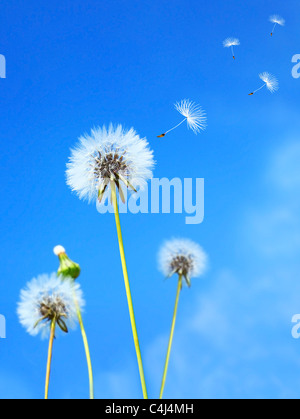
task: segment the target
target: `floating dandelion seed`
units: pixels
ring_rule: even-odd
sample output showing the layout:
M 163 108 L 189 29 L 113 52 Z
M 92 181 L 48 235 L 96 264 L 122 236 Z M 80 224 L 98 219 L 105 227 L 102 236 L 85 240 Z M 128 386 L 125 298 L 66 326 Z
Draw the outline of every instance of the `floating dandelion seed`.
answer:
M 278 91 L 279 87 L 279 83 L 276 77 L 269 73 L 265 72 L 259 75 L 260 79 L 265 83 L 262 86 L 253 92 L 248 95 L 251 96 L 265 87 L 272 93 Z
M 223 43 L 224 48 L 231 48 L 233 59 L 237 58 L 235 56 L 234 47 L 240 45 L 240 43 L 239 39 L 235 38 L 227 38 Z
M 285 19 L 284 19 L 278 15 L 272 15 L 269 20 L 270 20 L 271 23 L 274 23 L 274 25 L 273 29 L 271 33 L 271 36 L 273 36 L 274 31 L 277 25 L 284 26 L 285 24 Z
M 166 136 L 170 132 L 176 129 L 186 121 L 189 129 L 193 130 L 195 134 L 198 134 L 201 130 L 205 130 L 207 123 L 207 119 L 205 111 L 199 106 L 193 102 L 189 100 L 185 99 L 175 104 L 175 108 L 179 113 L 185 117 L 180 123 L 163 134 L 157 137 L 162 138 Z
M 191 286 L 190 278 L 199 276 L 203 274 L 207 265 L 207 256 L 200 246 L 190 240 L 182 239 L 174 239 L 165 243 L 165 244 L 160 251 L 159 256 L 159 263 L 160 269 L 165 276 L 169 277 L 174 274 L 178 274 L 178 284 L 174 311 L 170 335 L 162 382 L 160 393 L 160 399 L 162 399 L 164 391 L 168 369 L 172 345 L 174 334 L 177 315 L 180 293 L 182 289 L 182 282 L 184 278 L 188 286 Z
M 122 186 L 122 184 L 134 192 L 139 186 L 142 190 L 148 179 L 152 178 L 152 170 L 154 166 L 153 153 L 148 147 L 148 143 L 145 139 L 141 139 L 133 129 L 126 131 L 120 125 L 115 128 L 111 124 L 107 130 L 106 127 L 93 129 L 90 135 L 86 135 L 80 138 L 77 148 L 72 150 L 70 160 L 67 166 L 67 184 L 79 195 L 80 199 L 86 199 L 90 202 L 97 199 L 101 203 L 111 190 L 113 184 L 118 188 L 122 201 L 125 202 Z
M 46 275 L 42 275 L 27 284 L 27 288 L 21 291 L 21 300 L 18 306 L 18 313 L 20 322 L 26 329 L 29 334 L 33 336 L 40 334 L 44 337 L 50 334 L 46 375 L 45 394 L 45 399 L 48 399 L 53 345 L 57 325 L 64 333 L 68 333 L 69 328 L 74 326 L 77 318 L 76 307 L 74 301 L 75 294 L 79 307 L 83 308 L 84 302 L 79 285 L 75 284 L 69 280 L 63 280 L 57 277 L 55 273 L 50 276 Z

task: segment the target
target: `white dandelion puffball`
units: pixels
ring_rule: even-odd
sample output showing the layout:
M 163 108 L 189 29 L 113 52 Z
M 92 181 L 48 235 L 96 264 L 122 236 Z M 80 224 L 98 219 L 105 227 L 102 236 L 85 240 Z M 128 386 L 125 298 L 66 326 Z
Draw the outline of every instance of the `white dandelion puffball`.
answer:
M 139 137 L 133 128 L 127 131 L 119 124 L 116 128 L 111 124 L 108 129 L 105 126 L 93 129 L 90 135 L 84 135 L 79 139 L 79 143 L 75 149 L 71 150 L 71 156 L 67 165 L 67 183 L 73 191 L 77 193 L 80 199 L 84 199 L 90 202 L 97 200 L 100 194 L 104 197 L 109 192 L 111 180 L 118 186 L 122 181 L 127 187 L 135 190 L 139 186 L 142 190 L 147 182 L 153 175 L 152 171 L 154 166 L 153 152 L 150 149 L 147 140 Z
M 285 19 L 278 15 L 272 15 L 269 20 L 271 20 L 269 21 L 275 24 L 279 24 L 277 25 L 284 26 L 285 24 Z
M 225 48 L 229 48 L 235 46 L 239 46 L 240 44 L 240 43 L 239 39 L 235 38 L 227 38 L 224 42 L 223 40 L 223 45 Z
M 17 311 L 20 322 L 31 336 L 35 336 L 39 334 L 44 338 L 49 335 L 52 320 L 56 319 L 57 325 L 63 329 L 76 326 L 77 316 L 76 306 L 74 301 L 75 297 L 81 310 L 85 304 L 80 286 L 67 279 L 63 280 L 54 273 L 49 276 L 45 274 L 33 279 L 32 281 L 28 283 L 26 288 L 21 291 L 21 297 Z
M 195 134 L 199 133 L 201 130 L 205 130 L 207 126 L 207 119 L 205 111 L 198 105 L 191 101 L 186 99 L 180 102 L 176 103 L 175 106 L 176 110 L 187 119 L 188 128 L 194 131 Z
M 189 286 L 191 277 L 192 278 L 201 276 L 205 271 L 207 266 L 208 258 L 203 249 L 196 243 L 188 239 L 173 239 L 166 242 L 162 247 L 159 253 L 159 266 L 161 271 L 167 278 L 175 274 L 182 275 L 186 280 Z
M 261 79 L 266 85 L 266 86 L 271 93 L 273 93 L 279 90 L 279 83 L 276 77 L 269 73 L 265 72 L 263 74 L 262 72 L 259 76 Z

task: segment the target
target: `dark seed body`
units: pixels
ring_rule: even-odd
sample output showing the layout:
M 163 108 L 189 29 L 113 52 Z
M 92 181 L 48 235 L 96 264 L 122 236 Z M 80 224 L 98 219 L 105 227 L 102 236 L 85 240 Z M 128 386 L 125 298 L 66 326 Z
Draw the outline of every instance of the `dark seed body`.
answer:
M 128 171 L 127 165 L 124 161 L 124 155 L 120 155 L 116 152 L 111 152 L 103 156 L 100 151 L 95 159 L 95 165 L 94 174 L 97 179 L 112 179 L 110 178 L 117 179 L 118 174 L 127 175 Z
M 172 261 L 171 266 L 171 271 L 180 274 L 184 276 L 189 276 L 189 275 L 193 269 L 193 261 L 191 257 L 183 256 L 184 255 L 180 255 L 175 257 Z

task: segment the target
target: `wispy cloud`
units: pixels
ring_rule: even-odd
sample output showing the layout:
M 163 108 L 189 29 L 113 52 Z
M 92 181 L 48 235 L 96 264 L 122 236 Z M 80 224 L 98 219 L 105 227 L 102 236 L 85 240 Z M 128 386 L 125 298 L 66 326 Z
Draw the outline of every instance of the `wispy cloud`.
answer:
M 299 192 L 300 182 L 300 143 L 294 140 L 279 148 L 272 156 L 264 178 L 262 181 L 264 189 L 267 193 L 265 199 L 258 207 L 250 209 L 245 221 L 245 226 L 247 226 L 243 231 L 250 240 L 254 248 L 266 256 L 279 256 L 281 259 L 275 261 L 276 265 L 286 257 L 293 258 L 300 252 L 300 220 L 299 216 L 300 204 L 300 196 Z

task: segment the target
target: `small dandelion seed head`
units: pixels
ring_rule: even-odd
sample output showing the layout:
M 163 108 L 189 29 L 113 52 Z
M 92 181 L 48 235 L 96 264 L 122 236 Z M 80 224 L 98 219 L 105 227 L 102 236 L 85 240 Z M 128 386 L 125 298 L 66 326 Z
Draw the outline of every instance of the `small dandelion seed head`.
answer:
M 71 150 L 71 156 L 67 165 L 67 183 L 73 191 L 77 193 L 80 199 L 85 199 L 89 201 L 96 201 L 99 196 L 99 192 L 103 193 L 103 198 L 109 194 L 110 182 L 112 179 L 117 185 L 122 182 L 135 188 L 140 187 L 142 190 L 146 183 L 153 175 L 152 171 L 154 166 L 153 152 L 150 150 L 148 142 L 144 139 L 141 139 L 133 129 L 127 131 L 120 125 L 116 127 L 110 125 L 108 129 L 105 127 L 93 129 L 90 135 L 84 135 L 79 139 L 79 143 L 75 149 Z
M 201 130 L 205 130 L 207 126 L 207 119 L 205 111 L 199 106 L 193 102 L 187 99 L 180 101 L 175 104 L 176 110 L 187 119 L 188 128 L 194 131 L 195 134 L 199 133 Z
M 239 46 L 240 44 L 240 40 L 236 38 L 228 38 L 224 40 L 223 43 L 224 48 L 229 48 L 235 46 Z
M 260 79 L 266 84 L 266 86 L 271 93 L 278 91 L 279 87 L 279 83 L 276 77 L 271 74 L 267 72 L 266 72 L 259 74 Z
M 55 319 L 59 326 L 64 325 L 67 329 L 75 326 L 77 319 L 77 313 L 74 298 L 75 297 L 81 310 L 85 304 L 83 299 L 82 292 L 79 285 L 67 280 L 62 281 L 55 273 L 49 275 L 42 275 L 34 279 L 28 283 L 26 288 L 21 291 L 21 296 L 17 311 L 21 323 L 30 335 L 35 336 L 39 334 L 44 338 L 49 335 L 51 322 Z
M 276 24 L 281 25 L 279 26 L 284 26 L 286 22 L 285 23 L 285 19 L 278 15 L 272 15 L 269 20 L 273 23 Z
M 204 273 L 207 266 L 207 261 L 208 259 L 206 254 L 200 246 L 192 241 L 187 239 L 173 239 L 166 242 L 162 247 L 159 253 L 159 267 L 161 271 L 167 278 L 175 274 L 182 275 L 187 281 L 192 278 L 200 276 Z
M 66 252 L 64 247 L 60 245 L 56 246 L 55 246 L 53 250 L 54 254 L 57 256 L 61 255 L 62 254 L 66 253 Z

